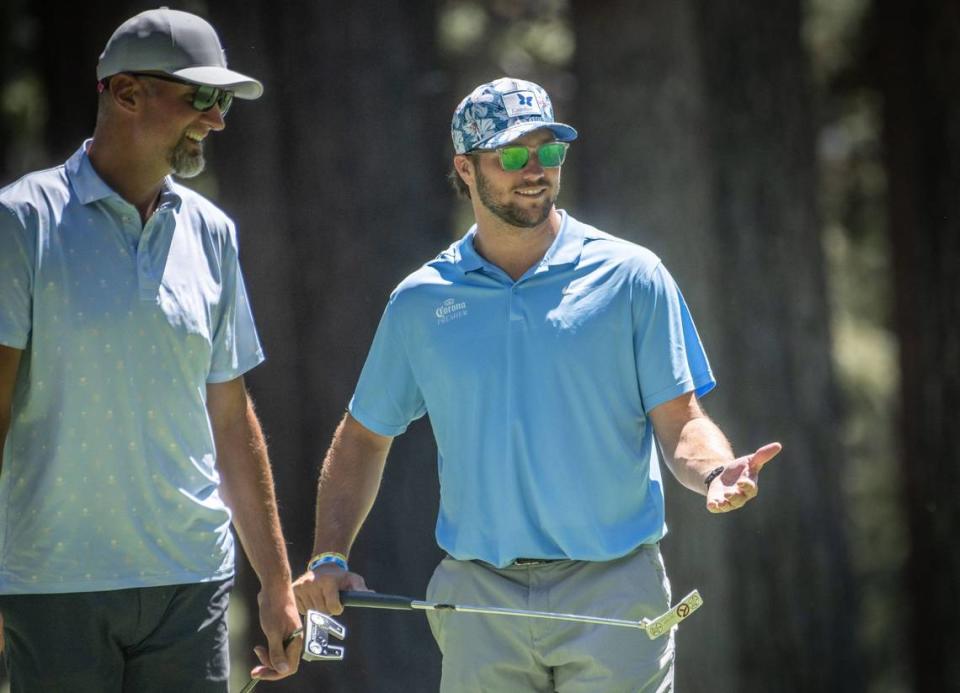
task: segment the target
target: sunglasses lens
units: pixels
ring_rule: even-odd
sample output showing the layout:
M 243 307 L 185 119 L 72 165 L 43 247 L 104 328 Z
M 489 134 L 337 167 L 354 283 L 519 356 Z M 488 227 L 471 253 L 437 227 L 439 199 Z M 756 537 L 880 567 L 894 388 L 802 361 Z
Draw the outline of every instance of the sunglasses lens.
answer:
M 194 93 L 193 102 L 193 106 L 196 110 L 205 111 L 210 109 L 215 104 L 219 94 L 219 90 L 213 87 L 207 86 L 199 86 Z
M 543 144 L 538 150 L 538 158 L 541 166 L 550 168 L 554 167 L 558 167 L 563 163 L 567 147 L 565 143 L 557 142 Z
M 197 88 L 196 92 L 194 93 L 193 106 L 196 110 L 203 111 L 208 111 L 215 105 L 219 106 L 221 115 L 225 115 L 232 103 L 234 93 L 214 87 L 204 85 Z
M 221 116 L 226 115 L 232 104 L 234 96 L 233 92 L 227 91 L 223 91 L 218 100 L 218 104 Z
M 517 146 L 506 147 L 499 150 L 501 165 L 504 171 L 514 171 L 521 170 L 527 163 L 529 159 L 529 150 L 525 147 Z

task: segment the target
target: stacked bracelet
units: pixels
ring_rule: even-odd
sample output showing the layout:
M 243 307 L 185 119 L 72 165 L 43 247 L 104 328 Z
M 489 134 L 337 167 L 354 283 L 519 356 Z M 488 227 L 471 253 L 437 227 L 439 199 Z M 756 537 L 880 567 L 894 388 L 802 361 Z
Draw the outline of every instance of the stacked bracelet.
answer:
M 316 555 L 308 562 L 308 570 L 312 571 L 324 564 L 335 564 L 345 571 L 349 570 L 346 556 L 338 552 L 325 552 Z

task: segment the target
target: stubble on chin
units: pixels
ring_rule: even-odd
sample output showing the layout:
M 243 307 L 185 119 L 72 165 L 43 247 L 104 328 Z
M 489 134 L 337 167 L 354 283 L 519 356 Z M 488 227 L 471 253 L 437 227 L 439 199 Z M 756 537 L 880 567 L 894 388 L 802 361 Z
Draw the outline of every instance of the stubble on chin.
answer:
M 197 143 L 196 150 L 191 150 L 191 141 L 184 135 L 170 153 L 169 162 L 173 174 L 181 178 L 191 178 L 200 174 L 205 169 L 205 160 L 202 148 L 202 143 Z
M 496 216 L 506 223 L 519 228 L 535 228 L 542 224 L 548 217 L 554 205 L 559 193 L 559 181 L 557 186 L 538 209 L 528 211 L 510 203 L 500 203 L 495 200 L 489 181 L 477 170 L 477 189 L 481 203 Z M 539 184 L 549 187 L 545 180 Z M 512 191 L 508 194 L 512 195 Z

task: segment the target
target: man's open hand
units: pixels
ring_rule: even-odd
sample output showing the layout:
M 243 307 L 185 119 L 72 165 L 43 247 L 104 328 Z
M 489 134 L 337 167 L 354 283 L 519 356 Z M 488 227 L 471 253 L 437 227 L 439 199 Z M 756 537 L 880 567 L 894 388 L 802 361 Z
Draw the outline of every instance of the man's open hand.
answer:
M 758 475 L 763 466 L 777 455 L 782 449 L 781 443 L 775 442 L 762 446 L 752 454 L 740 457 L 725 465 L 724 471 L 711 482 L 707 492 L 706 506 L 709 511 L 715 513 L 727 512 L 738 509 L 758 494 Z

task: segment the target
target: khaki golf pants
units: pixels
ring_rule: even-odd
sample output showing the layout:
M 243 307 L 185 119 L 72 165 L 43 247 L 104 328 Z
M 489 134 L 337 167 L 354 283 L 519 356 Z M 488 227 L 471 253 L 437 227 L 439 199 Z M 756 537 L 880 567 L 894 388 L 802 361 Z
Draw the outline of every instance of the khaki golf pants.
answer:
M 491 616 L 433 610 L 427 614 L 433 634 L 443 655 L 441 693 L 607 693 L 664 692 L 673 690 L 674 666 L 674 632 L 653 641 L 640 629 L 508 616 Z M 444 559 L 435 571 L 425 595 L 428 601 L 591 615 L 637 621 L 658 616 L 670 607 L 670 587 L 658 545 L 644 545 L 625 557 L 607 562 L 559 561 L 530 565 L 512 565 L 502 570 L 481 562 Z

